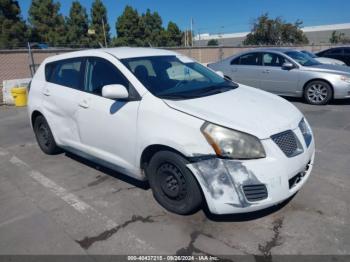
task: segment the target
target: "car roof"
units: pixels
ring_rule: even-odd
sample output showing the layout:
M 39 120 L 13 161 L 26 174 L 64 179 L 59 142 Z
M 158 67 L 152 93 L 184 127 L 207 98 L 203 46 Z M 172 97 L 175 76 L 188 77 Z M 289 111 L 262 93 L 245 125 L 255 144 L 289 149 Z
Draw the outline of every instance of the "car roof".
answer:
M 105 54 L 107 53 L 112 55 L 119 59 L 134 58 L 138 57 L 161 56 L 175 56 L 180 54 L 172 51 L 162 49 L 152 48 L 127 47 L 117 47 L 115 48 L 111 48 L 91 49 L 72 52 L 62 54 L 50 57 L 46 59 L 46 62 L 58 61 L 59 60 L 79 57 L 86 56 L 91 56 L 101 54 Z
M 255 48 L 248 51 L 246 52 L 252 52 L 256 51 L 261 52 L 280 52 L 284 53 L 290 51 L 299 51 L 299 50 L 292 48 L 285 47 L 287 48 L 281 47 L 272 47 L 270 48 Z

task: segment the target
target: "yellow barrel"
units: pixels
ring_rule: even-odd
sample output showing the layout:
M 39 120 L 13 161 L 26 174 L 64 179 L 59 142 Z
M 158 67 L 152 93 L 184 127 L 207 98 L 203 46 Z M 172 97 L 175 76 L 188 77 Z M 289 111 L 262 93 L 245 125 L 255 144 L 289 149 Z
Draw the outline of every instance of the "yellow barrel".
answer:
M 11 89 L 11 93 L 13 97 L 15 102 L 15 106 L 19 107 L 28 105 L 27 104 L 27 89 L 24 87 L 16 87 Z

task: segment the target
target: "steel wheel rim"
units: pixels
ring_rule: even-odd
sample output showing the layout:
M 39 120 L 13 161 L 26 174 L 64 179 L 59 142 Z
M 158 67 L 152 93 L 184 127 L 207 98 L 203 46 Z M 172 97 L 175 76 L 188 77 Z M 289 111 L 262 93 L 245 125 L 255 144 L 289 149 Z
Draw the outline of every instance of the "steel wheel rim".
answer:
M 160 187 L 164 195 L 169 199 L 177 201 L 183 200 L 186 197 L 187 191 L 186 183 L 182 173 L 180 171 L 175 165 L 168 163 L 163 163 L 158 170 L 158 179 Z
M 328 90 L 326 86 L 320 83 L 318 83 L 310 86 L 307 91 L 307 95 L 308 99 L 314 103 L 320 103 L 324 101 L 325 101 L 328 96 Z
M 41 145 L 42 145 L 46 147 L 48 147 L 50 143 L 49 138 L 49 132 L 48 127 L 44 124 L 40 124 L 38 130 L 38 137 L 40 141 Z

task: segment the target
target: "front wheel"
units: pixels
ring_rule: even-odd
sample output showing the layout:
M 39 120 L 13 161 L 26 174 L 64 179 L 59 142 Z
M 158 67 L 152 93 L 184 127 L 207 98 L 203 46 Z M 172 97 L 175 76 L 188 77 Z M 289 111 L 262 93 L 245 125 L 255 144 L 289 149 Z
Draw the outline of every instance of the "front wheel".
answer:
M 159 151 L 152 158 L 147 169 L 147 173 L 150 185 L 154 196 L 158 203 L 171 212 L 182 215 L 191 214 L 197 211 L 201 207 L 202 201 L 202 196 L 201 191 L 197 182 L 190 170 L 186 166 L 189 162 L 184 158 L 178 154 L 168 151 Z
M 333 95 L 333 92 L 331 86 L 327 83 L 323 81 L 311 81 L 306 87 L 304 93 L 304 97 L 306 101 L 310 104 L 317 105 L 324 105 L 328 103 L 331 99 Z

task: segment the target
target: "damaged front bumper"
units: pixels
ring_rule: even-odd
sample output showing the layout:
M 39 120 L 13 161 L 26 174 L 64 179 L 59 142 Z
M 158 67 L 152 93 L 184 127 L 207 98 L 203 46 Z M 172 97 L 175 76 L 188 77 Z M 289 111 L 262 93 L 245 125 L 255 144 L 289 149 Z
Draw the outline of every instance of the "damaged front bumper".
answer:
M 309 177 L 313 166 L 315 149 L 314 142 L 301 154 L 292 158 L 288 158 L 275 146 L 271 140 L 263 140 L 264 148 L 268 149 L 268 155 L 265 159 L 247 160 L 235 160 L 214 158 L 198 161 L 187 165 L 197 179 L 202 189 L 210 211 L 215 214 L 230 214 L 251 212 L 267 208 L 280 203 L 292 196 L 302 187 Z

